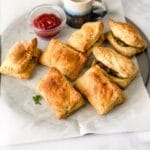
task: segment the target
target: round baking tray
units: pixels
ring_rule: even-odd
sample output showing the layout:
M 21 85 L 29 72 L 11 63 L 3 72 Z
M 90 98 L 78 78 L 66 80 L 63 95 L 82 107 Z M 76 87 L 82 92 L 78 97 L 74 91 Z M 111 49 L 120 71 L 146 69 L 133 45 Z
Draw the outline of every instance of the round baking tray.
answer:
M 150 86 L 150 43 L 148 39 L 145 35 L 135 23 L 128 18 L 126 18 L 126 20 L 127 22 L 132 24 L 137 27 L 141 34 L 148 44 L 148 46 L 146 50 L 142 53 L 141 53 L 136 56 L 138 63 L 139 67 L 144 83 L 146 87 Z M 150 91 L 149 92 L 150 94 Z

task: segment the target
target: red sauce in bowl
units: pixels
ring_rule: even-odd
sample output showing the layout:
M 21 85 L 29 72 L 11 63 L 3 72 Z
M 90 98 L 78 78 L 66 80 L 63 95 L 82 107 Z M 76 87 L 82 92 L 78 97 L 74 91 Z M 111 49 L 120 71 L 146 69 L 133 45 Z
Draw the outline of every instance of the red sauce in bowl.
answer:
M 35 31 L 37 34 L 38 35 L 45 38 L 50 38 L 54 36 L 60 32 L 59 28 L 58 30 L 51 30 L 57 27 L 61 24 L 61 22 L 60 18 L 58 18 L 55 14 L 51 14 L 45 13 L 43 14 L 42 14 L 38 16 L 35 18 L 34 19 L 32 25 L 33 23 L 33 25 L 36 29 Z

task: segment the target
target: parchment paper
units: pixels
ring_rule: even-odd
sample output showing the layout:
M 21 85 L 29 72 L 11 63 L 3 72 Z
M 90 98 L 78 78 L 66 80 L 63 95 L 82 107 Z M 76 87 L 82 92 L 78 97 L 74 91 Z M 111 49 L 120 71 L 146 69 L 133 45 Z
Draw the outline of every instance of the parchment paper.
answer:
M 142 80 L 140 73 L 136 78 L 124 92 L 127 96 L 126 102 L 113 110 L 107 115 L 103 116 L 98 115 L 92 107 L 88 104 L 65 120 L 59 120 L 55 119 L 55 116 L 49 107 L 43 99 L 42 101 L 42 105 L 35 105 L 32 96 L 38 94 L 36 91 L 36 85 L 43 76 L 48 72 L 48 68 L 43 66 L 38 65 L 35 70 L 31 79 L 26 81 L 24 81 L 11 77 L 1 75 L 1 88 L 0 111 L 0 145 L 29 143 L 33 142 L 67 138 L 81 136 L 90 133 L 100 134 L 117 133 L 126 132 L 145 131 L 150 130 L 150 101 Z M 10 47 L 17 41 L 22 39 L 26 40 L 30 39 L 36 35 L 32 32 L 31 28 L 27 25 L 27 14 L 19 18 L 12 23 L 3 34 L 2 51 L 2 60 L 3 60 Z M 124 22 L 124 16 L 120 0 L 117 3 L 110 0 L 106 0 L 109 10 L 109 15 L 103 20 L 107 20 L 107 18 L 113 18 Z M 62 40 L 62 41 L 66 41 L 74 29 L 66 26 L 62 33 L 56 37 Z M 39 47 L 43 49 L 46 47 L 49 42 L 38 38 L 39 42 Z

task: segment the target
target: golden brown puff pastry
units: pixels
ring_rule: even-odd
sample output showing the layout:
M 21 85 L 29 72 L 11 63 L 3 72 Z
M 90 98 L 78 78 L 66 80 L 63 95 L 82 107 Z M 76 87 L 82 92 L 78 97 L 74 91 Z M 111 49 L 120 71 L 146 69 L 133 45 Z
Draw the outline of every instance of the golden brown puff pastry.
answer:
M 112 31 L 108 33 L 106 37 L 107 37 L 108 40 L 117 51 L 122 54 L 126 56 L 130 57 L 136 54 L 136 53 L 140 53 L 140 52 L 144 51 L 144 50 L 147 46 L 146 42 L 144 40 L 137 29 L 136 28 L 136 27 L 128 23 L 119 22 L 109 19 L 108 22 L 108 24 L 111 30 Z
M 101 34 L 101 35 L 94 45 L 93 44 L 93 48 L 95 46 L 101 46 L 105 40 L 105 38 L 104 34 Z
M 96 65 L 92 67 L 80 77 L 76 80 L 75 85 L 75 86 L 88 100 L 96 110 L 98 114 L 105 114 L 109 112 L 113 107 L 124 102 L 125 101 L 125 97 L 123 93 L 119 87 L 117 85 L 110 81 L 108 77 L 104 75 L 104 74 L 101 68 L 97 65 Z
M 134 77 L 133 75 L 131 78 L 124 79 L 126 78 L 120 78 L 116 76 L 114 76 L 111 74 L 112 72 L 113 71 L 108 68 L 101 63 L 96 60 L 94 60 L 92 64 L 92 66 L 95 66 L 96 65 L 100 67 L 105 75 L 106 76 L 113 82 L 115 83 L 120 87 L 124 89 L 125 88 L 126 88 L 135 77 L 136 75 L 136 73 Z M 110 72 L 111 70 L 111 73 Z
M 116 51 L 123 55 L 127 57 L 131 57 L 138 53 L 142 52 L 145 48 L 143 48 L 143 50 L 139 48 L 128 46 L 124 44 L 124 43 L 117 39 L 113 36 L 112 32 L 108 32 L 106 35 L 108 40 L 112 46 L 116 49 Z
M 79 51 L 84 52 L 88 51 L 88 49 L 94 45 L 99 38 L 103 31 L 103 29 L 104 27 L 102 22 L 87 22 L 89 23 L 85 23 L 81 28 L 82 29 L 77 30 L 74 32 L 72 34 L 68 41 L 68 44 L 75 49 Z
M 98 47 L 94 47 L 93 49 L 93 53 L 95 57 L 98 62 L 97 64 L 106 71 L 111 80 L 118 84 L 119 86 L 123 88 L 127 87 L 129 83 L 130 83 L 132 79 L 134 79 L 138 72 L 138 70 L 133 61 L 124 56 L 121 55 L 114 50 L 110 48 Z
M 92 51 L 93 47 L 101 46 L 105 40 L 104 34 L 102 34 L 94 45 L 90 48 L 89 48 L 87 52 L 83 53 L 81 54 L 83 54 L 87 57 L 90 57 L 92 55 Z
M 37 47 L 37 39 L 35 38 L 30 41 L 21 41 L 16 43 L 10 50 L 8 54 L 4 60 L 0 68 L 0 73 L 5 74 L 11 76 L 18 77 L 16 78 L 26 79 L 30 78 L 31 74 L 37 63 L 39 57 L 41 53 L 39 49 Z
M 40 63 L 49 67 L 53 67 L 51 66 L 58 68 L 64 75 L 72 80 L 74 80 L 76 78 L 83 68 L 88 58 L 83 54 L 74 50 L 74 49 L 70 47 L 65 44 L 64 44 L 58 40 L 54 39 L 52 39 L 46 50 L 43 53 L 40 58 Z
M 85 104 L 85 102 L 80 93 L 74 89 L 72 85 L 68 82 L 58 69 L 52 67 L 49 72 L 43 80 L 41 80 L 37 87 L 39 92 L 50 106 L 55 113 L 57 118 L 60 119 L 64 118 L 70 115 L 70 114 L 78 109 Z

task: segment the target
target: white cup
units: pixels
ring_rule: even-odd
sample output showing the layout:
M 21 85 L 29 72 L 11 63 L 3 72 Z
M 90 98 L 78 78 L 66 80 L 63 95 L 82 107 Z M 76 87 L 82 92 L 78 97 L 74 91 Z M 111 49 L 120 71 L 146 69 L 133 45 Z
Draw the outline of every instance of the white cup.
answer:
M 75 16 L 83 16 L 88 14 L 91 13 L 92 8 L 93 0 L 64 0 L 64 8 L 67 13 L 72 15 Z
M 105 15 L 107 11 L 107 9 L 103 1 L 104 0 L 63 0 L 64 9 L 66 13 L 67 17 L 67 24 L 71 26 L 71 27 L 80 28 L 85 22 L 92 21 L 98 19 L 102 17 L 102 13 L 103 13 L 105 17 Z

